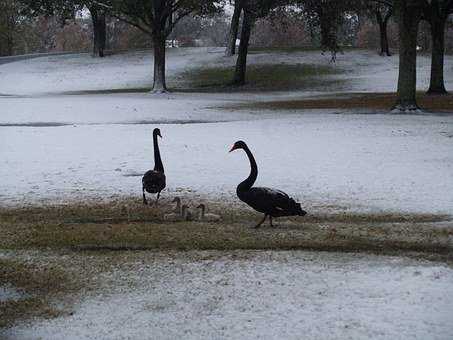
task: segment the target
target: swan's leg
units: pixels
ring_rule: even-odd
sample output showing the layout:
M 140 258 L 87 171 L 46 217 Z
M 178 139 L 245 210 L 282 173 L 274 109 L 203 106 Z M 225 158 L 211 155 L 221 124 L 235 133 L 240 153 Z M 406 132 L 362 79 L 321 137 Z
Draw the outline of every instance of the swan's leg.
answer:
M 148 204 L 145 196 L 145 190 L 144 186 L 142 186 L 143 198 L 143 204 L 146 205 Z
M 160 192 L 158 192 L 157 197 L 155 203 L 156 207 L 158 205 L 158 201 L 160 196 Z
M 259 228 L 265 221 L 268 215 L 266 214 L 265 213 L 264 218 L 253 228 Z
M 272 220 L 273 222 L 272 217 L 272 216 L 269 216 L 270 224 L 271 227 L 274 227 Z

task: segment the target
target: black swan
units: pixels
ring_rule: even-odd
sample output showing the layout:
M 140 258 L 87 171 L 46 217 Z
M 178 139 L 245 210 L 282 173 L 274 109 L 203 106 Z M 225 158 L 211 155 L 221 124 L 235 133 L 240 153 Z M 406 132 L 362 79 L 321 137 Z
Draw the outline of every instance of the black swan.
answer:
M 250 161 L 251 171 L 247 179 L 246 179 L 237 186 L 237 195 L 240 200 L 244 202 L 257 211 L 265 214 L 263 219 L 254 228 L 259 228 L 264 222 L 269 215 L 270 219 L 270 225 L 273 226 L 272 221 L 272 217 L 295 216 L 303 216 L 307 214 L 307 212 L 301 209 L 301 205 L 282 191 L 263 187 L 252 187 L 258 175 L 258 170 L 256 162 L 250 150 L 244 141 L 237 141 L 233 146 L 230 151 L 231 152 L 238 149 L 243 149 L 246 153 Z
M 154 169 L 146 172 L 143 177 L 142 180 L 143 204 L 148 204 L 145 195 L 145 191 L 153 194 L 157 193 L 157 198 L 155 204 L 157 205 L 160 196 L 160 192 L 166 187 L 166 177 L 164 173 L 164 169 L 161 158 L 157 139 L 158 135 L 161 139 L 162 137 L 160 131 L 160 129 L 156 128 L 153 131 L 154 155 L 155 165 Z

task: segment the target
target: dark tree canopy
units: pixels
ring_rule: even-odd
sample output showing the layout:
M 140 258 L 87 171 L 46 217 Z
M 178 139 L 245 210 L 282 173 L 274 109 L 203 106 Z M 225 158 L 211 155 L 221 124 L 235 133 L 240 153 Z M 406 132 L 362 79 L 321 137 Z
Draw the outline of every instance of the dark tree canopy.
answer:
M 107 1 L 101 0 L 95 1 L 98 5 L 110 9 L 114 15 L 152 36 L 162 34 L 166 36 L 170 34 L 177 23 L 184 17 L 190 14 L 195 15 L 205 15 L 214 13 L 220 11 L 222 2 L 221 0 L 113 0 Z
M 99 56 L 103 58 L 106 41 L 106 16 L 107 8 L 104 6 L 99 6 L 97 0 L 19 0 L 24 6 L 24 14 L 28 16 L 36 16 L 40 15 L 51 16 L 55 16 L 59 18 L 63 26 L 65 20 L 74 18 L 76 13 L 86 7 L 90 12 L 93 25 L 93 56 Z M 104 4 L 108 4 L 106 0 Z

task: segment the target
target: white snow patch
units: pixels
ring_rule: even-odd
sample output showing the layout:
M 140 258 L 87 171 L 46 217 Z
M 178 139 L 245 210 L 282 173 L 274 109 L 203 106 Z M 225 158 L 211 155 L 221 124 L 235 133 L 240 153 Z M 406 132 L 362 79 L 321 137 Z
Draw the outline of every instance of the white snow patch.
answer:
M 12 95 L 33 95 L 73 91 L 97 90 L 151 87 L 152 83 L 151 78 L 153 67 L 151 50 L 117 54 L 103 58 L 93 58 L 88 54 L 75 54 L 60 56 L 51 56 L 21 61 L 0 65 L 0 93 Z M 168 50 L 167 57 L 167 70 L 168 76 L 184 69 L 189 65 L 194 66 L 199 65 L 200 62 L 210 60 L 219 56 L 219 49 L 211 48 L 182 48 Z
M 0 119 L 0 152 L 2 159 L 0 172 L 0 205 L 5 206 L 49 200 L 55 202 L 71 199 L 106 198 L 116 195 L 140 195 L 141 187 L 139 176 L 153 166 L 151 131 L 156 126 L 160 127 L 164 136 L 161 146 L 170 192 L 181 189 L 217 197 L 235 198 L 235 187 L 248 173 L 248 162 L 240 152 L 228 155 L 226 150 L 238 139 L 245 139 L 257 157 L 260 173 L 257 184 L 277 187 L 302 200 L 303 205 L 312 211 L 318 206 L 328 204 L 356 211 L 399 211 L 453 214 L 453 180 L 452 174 L 453 116 L 328 114 L 324 111 L 289 112 L 285 111 L 259 112 L 233 112 L 214 108 L 230 103 L 314 95 L 300 92 L 274 93 L 173 94 L 161 96 L 144 94 L 76 95 L 45 95 L 38 94 L 76 90 L 139 87 L 150 81 L 150 58 L 147 51 L 113 56 L 102 60 L 91 59 L 88 55 L 49 57 L 0 65 L 0 93 L 35 95 L 31 97 L 2 97 Z M 382 58 L 372 52 L 356 51 L 340 57 L 336 67 L 347 69 L 349 73 L 336 76 L 351 80 L 349 91 L 393 91 L 398 57 Z M 235 59 L 223 57 L 219 49 L 177 49 L 170 53 L 168 65 L 170 75 L 201 65 L 230 65 Z M 318 52 L 253 54 L 250 63 L 286 62 L 328 64 L 328 56 L 320 57 Z M 452 58 L 447 56 L 446 67 L 447 88 L 453 79 Z M 421 79 L 426 79 L 428 59 L 420 56 Z
M 4 303 L 10 301 L 16 301 L 21 299 L 25 297 L 24 293 L 21 292 L 15 288 L 8 285 L 7 286 L 3 285 L 4 286 L 0 285 L 0 303 Z
M 9 179 L 0 183 L 0 205 L 7 205 L 38 201 L 42 199 L 60 200 L 85 197 L 102 198 L 114 195 L 140 195 L 141 182 L 140 174 L 153 167 L 152 128 L 159 125 L 162 132 L 161 149 L 170 191 L 182 188 L 217 197 L 225 195 L 234 198 L 235 187 L 249 173 L 249 164 L 243 152 L 227 153 L 235 140 L 244 139 L 255 154 L 260 170 L 257 184 L 280 188 L 302 200 L 303 205 L 313 208 L 319 203 L 339 205 L 355 211 L 403 211 L 453 214 L 453 179 L 451 175 L 453 139 L 446 136 L 453 135 L 453 117 L 376 115 L 343 115 L 305 114 L 270 118 L 262 120 L 199 124 L 137 125 L 126 124 L 49 127 L 2 127 L 0 136 L 3 165 L 0 169 L 0 177 Z
M 152 87 L 152 52 L 147 50 L 113 55 L 105 58 L 93 58 L 88 54 L 43 57 L 0 65 L 0 95 L 37 95 L 75 91 L 124 89 Z M 336 63 L 330 63 L 330 54 L 323 55 L 318 51 L 279 53 L 254 53 L 249 55 L 247 64 L 297 64 L 330 65 L 346 72 L 338 75 L 326 76 L 330 78 L 347 80 L 347 87 L 341 85 L 341 91 L 391 92 L 396 90 L 398 71 L 398 56 L 380 57 L 373 51 L 348 51 L 338 57 Z M 167 55 L 167 74 L 170 80 L 183 71 L 199 66 L 221 66 L 234 67 L 235 58 L 223 57 L 223 48 L 181 48 L 177 49 L 169 49 Z M 430 60 L 429 56 L 419 55 L 418 60 L 418 90 L 428 89 L 430 74 Z M 453 57 L 446 55 L 445 60 L 445 80 L 447 88 L 453 88 Z M 228 96 L 236 99 L 244 95 L 233 93 Z M 335 91 L 334 87 L 329 87 L 324 91 Z
M 451 315 L 453 303 L 453 270 L 446 266 L 401 258 L 351 254 L 298 252 L 261 252 L 248 259 L 235 258 L 231 255 L 195 261 L 189 260 L 186 255 L 168 259 L 140 259 L 130 264 L 131 272 L 115 271 L 109 279 L 116 291 L 82 302 L 72 316 L 18 326 L 6 332 L 6 339 L 125 339 L 142 339 L 151 337 L 161 339 L 301 339 L 329 339 L 362 338 L 385 339 L 451 339 L 453 335 Z M 130 285 L 138 287 L 131 292 Z

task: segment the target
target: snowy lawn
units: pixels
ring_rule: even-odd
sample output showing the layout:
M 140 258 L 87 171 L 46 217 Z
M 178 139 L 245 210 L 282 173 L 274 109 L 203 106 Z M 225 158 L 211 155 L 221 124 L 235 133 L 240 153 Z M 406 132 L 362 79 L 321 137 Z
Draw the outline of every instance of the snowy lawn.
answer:
M 453 335 L 451 315 L 453 303 L 453 269 L 442 264 L 395 257 L 315 252 L 235 252 L 226 254 L 217 252 L 160 253 L 138 252 L 122 254 L 120 261 L 116 255 L 108 255 L 103 258 L 113 263 L 110 269 L 97 274 L 97 294 L 89 293 L 77 304 L 73 314 L 59 318 L 23 324 L 4 331 L 4 339 L 142 339 L 146 338 L 167 339 L 183 338 L 188 339 L 301 339 L 346 339 L 451 339 Z M 84 271 L 83 261 L 89 261 L 98 264 L 100 260 L 90 255 L 76 255 L 69 258 Z
M 238 112 L 217 107 L 239 103 L 310 96 L 320 92 L 242 93 L 178 93 L 165 96 L 154 96 L 146 94 L 58 95 L 59 92 L 138 87 L 149 85 L 151 72 L 149 51 L 116 55 L 100 60 L 84 55 L 53 56 L 0 65 L 0 93 L 26 96 L 1 98 L 0 131 L 0 149 L 3 164 L 0 170 L 0 178 L 8 178 L 0 183 L 0 205 L 7 206 L 41 202 L 57 202 L 87 198 L 102 199 L 117 196 L 140 195 L 140 174 L 153 166 L 151 131 L 156 126 L 160 127 L 164 136 L 161 146 L 168 179 L 167 196 L 179 189 L 215 197 L 234 197 L 235 186 L 248 174 L 248 162 L 242 153 L 226 154 L 230 145 L 239 138 L 247 141 L 257 157 L 260 170 L 258 183 L 280 187 L 300 199 L 310 212 L 326 204 L 353 211 L 378 211 L 452 214 L 453 204 L 452 150 L 453 116 L 435 116 L 353 115 L 342 109 L 308 110 L 242 110 Z M 338 68 L 338 74 L 327 76 L 347 80 L 351 91 L 392 91 L 395 85 L 397 57 L 382 58 L 368 51 L 354 51 L 341 56 L 336 65 L 329 65 L 329 56 L 320 56 L 319 52 L 306 52 L 251 55 L 250 64 L 307 64 Z M 220 49 L 180 49 L 169 52 L 169 77 L 175 81 L 181 72 L 213 65 L 233 65 L 233 59 L 223 57 Z M 429 68 L 429 58 L 420 57 L 421 89 L 425 86 Z M 447 88 L 453 79 L 451 58 L 447 58 L 446 70 Z
M 141 175 L 153 166 L 152 129 L 159 126 L 162 132 L 161 148 L 168 184 L 163 196 L 164 207 L 176 194 L 195 201 L 206 199 L 212 208 L 247 214 L 245 219 L 204 229 L 195 223 L 182 227 L 188 233 L 202 230 L 202 236 L 231 234 L 257 241 L 247 227 L 257 218 L 235 198 L 235 186 L 249 174 L 249 164 L 243 152 L 227 153 L 236 139 L 246 140 L 257 159 L 260 172 L 257 184 L 281 188 L 301 201 L 310 214 L 307 219 L 282 220 L 280 230 L 265 229 L 258 235 L 273 242 L 288 241 L 293 234 L 325 246 L 329 242 L 337 242 L 342 250 L 358 249 L 343 244 L 364 237 L 372 249 L 398 241 L 412 242 L 412 250 L 421 250 L 426 243 L 433 253 L 452 249 L 453 181 L 453 115 L 443 114 L 416 115 L 356 114 L 348 108 L 295 109 L 243 107 L 256 103 L 308 99 L 336 92 L 393 92 L 397 83 L 397 57 L 382 58 L 369 51 L 349 51 L 331 66 L 328 56 L 320 56 L 319 52 L 257 53 L 250 56 L 250 65 L 312 65 L 339 69 L 323 76 L 334 88 L 272 92 L 178 92 L 161 96 L 129 92 L 141 91 L 151 85 L 152 64 L 148 51 L 116 55 L 100 60 L 84 55 L 54 56 L 0 65 L 0 208 L 23 229 L 13 230 L 11 221 L 0 221 L 3 253 L 10 248 L 14 258 L 22 249 L 38 249 L 26 261 L 47 261 L 42 249 L 52 248 L 60 267 L 98 281 L 94 291 L 68 294 L 77 301 L 68 308 L 75 314 L 50 320 L 32 319 L 0 334 L 12 339 L 98 339 L 145 338 L 152 334 L 159 338 L 300 338 L 302 334 L 308 338 L 452 339 L 453 277 L 450 260 L 445 263 L 363 254 L 293 252 L 167 253 L 117 251 L 106 255 L 116 258 L 119 266 L 99 273 L 97 263 L 112 242 L 116 251 L 127 239 L 137 246 L 137 239 L 154 230 L 170 241 L 177 225 L 165 230 L 166 224 L 107 221 L 68 221 L 63 218 L 53 224 L 40 223 L 52 213 L 27 222 L 34 214 L 20 214 L 22 207 L 39 204 L 81 204 L 104 203 L 128 214 L 128 202 L 141 200 Z M 235 59 L 223 57 L 220 49 L 180 49 L 169 52 L 169 86 L 187 86 L 179 77 L 186 72 L 233 65 Z M 429 57 L 419 57 L 420 90 L 426 89 L 429 76 Z M 16 297 L 10 287 L 21 287 L 10 280 L 0 284 L 0 298 L 11 304 Z M 74 242 L 77 230 L 82 227 L 77 252 L 54 242 L 64 235 Z M 446 57 L 446 86 L 453 90 L 453 58 Z M 366 216 L 364 229 L 347 219 Z M 52 296 L 57 307 L 69 297 Z M 241 104 L 241 111 L 230 108 Z
M 113 195 L 139 197 L 141 190 L 141 175 L 153 166 L 152 138 L 151 134 L 153 126 L 160 126 L 162 133 L 161 149 L 168 180 L 168 187 L 163 197 L 173 197 L 175 191 L 195 192 L 215 197 L 229 196 L 232 200 L 236 200 L 234 193 L 237 184 L 249 174 L 249 163 L 242 152 L 228 154 L 229 147 L 238 139 L 246 140 L 255 154 L 260 170 L 258 184 L 278 187 L 297 197 L 310 212 L 328 204 L 343 210 L 380 212 L 453 213 L 453 179 L 451 170 L 453 162 L 453 116 L 431 116 L 353 115 L 346 114 L 334 115 L 318 113 L 297 114 L 291 115 L 281 113 L 277 116 L 250 120 L 250 113 L 245 120 L 217 123 L 161 124 L 140 123 L 141 116 L 136 124 L 83 124 L 77 123 L 54 127 L 1 127 L 1 148 L 3 165 L 0 169 L 0 178 L 7 179 L 0 183 L 0 205 L 21 205 L 42 200 L 49 201 L 79 200 L 84 198 L 107 199 Z M 133 115 L 118 115 L 123 119 L 134 121 Z M 168 105 L 164 98 L 153 102 Z M 151 113 L 147 119 L 154 120 Z

